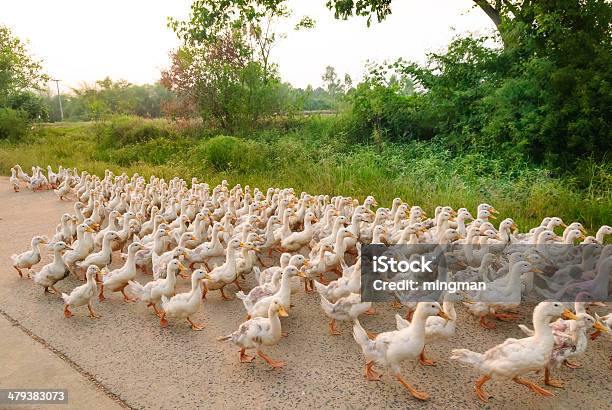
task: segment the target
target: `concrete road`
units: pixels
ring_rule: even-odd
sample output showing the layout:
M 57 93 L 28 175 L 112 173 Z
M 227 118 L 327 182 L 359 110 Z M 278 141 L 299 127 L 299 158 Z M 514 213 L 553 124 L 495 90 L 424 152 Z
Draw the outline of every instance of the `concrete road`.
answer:
M 531 393 L 527 388 L 512 383 L 493 381 L 486 385 L 493 396 L 488 405 L 478 403 L 472 385 L 478 374 L 449 359 L 451 349 L 458 346 L 481 352 L 509 337 L 523 337 L 515 322 L 499 323 L 496 330 L 484 330 L 460 307 L 457 335 L 454 339 L 428 348 L 429 355 L 438 362 L 435 368 L 405 363 L 403 374 L 416 388 L 430 392 L 431 398 L 426 403 L 415 400 L 393 378 L 385 377 L 382 382 L 367 382 L 363 375 L 363 358 L 347 323 L 339 323 L 342 336 L 330 336 L 316 295 L 298 294 L 292 302 L 296 305 L 290 318 L 283 319 L 283 330 L 290 334 L 279 345 L 266 349 L 269 356 L 287 362 L 284 369 L 272 370 L 261 359 L 249 364 L 239 364 L 237 348 L 216 339 L 235 330 L 245 316 L 240 300 L 224 301 L 214 291 L 195 319 L 207 326 L 202 332 L 191 331 L 186 322 L 172 322 L 168 328 L 161 329 L 156 317 L 141 304 L 125 304 L 119 295 L 109 295 L 109 301 L 94 306 L 103 317 L 92 322 L 86 315 L 86 309 L 74 309 L 75 316 L 68 320 L 62 316 L 62 301 L 26 279 L 20 279 L 10 265 L 10 254 L 26 250 L 33 234 L 52 234 L 61 214 L 72 210 L 72 203 L 59 201 L 53 193 L 11 192 L 6 177 L 0 183 L 0 270 L 0 320 L 2 336 L 9 323 L 19 323 L 19 329 L 11 327 L 1 344 L 3 369 L 0 378 L 1 388 L 51 385 L 69 389 L 73 406 L 80 408 L 110 408 L 117 406 L 148 409 L 225 407 L 230 408 L 427 408 L 612 408 L 612 394 L 608 358 L 612 346 L 604 340 L 595 341 L 581 360 L 585 367 L 577 370 L 560 369 L 553 375 L 567 382 L 567 389 L 553 389 L 556 396 L 548 399 Z M 394 328 L 394 309 L 380 305 L 376 316 L 363 317 L 362 323 L 368 330 L 382 331 Z M 58 289 L 68 292 L 80 283 L 70 278 L 58 284 Z M 529 308 L 524 306 L 522 323 L 530 324 Z M 188 289 L 188 281 L 181 280 L 181 288 Z M 532 379 L 540 381 L 542 375 L 533 375 Z M 44 340 L 44 345 L 28 339 Z M 91 400 L 85 406 L 81 400 Z

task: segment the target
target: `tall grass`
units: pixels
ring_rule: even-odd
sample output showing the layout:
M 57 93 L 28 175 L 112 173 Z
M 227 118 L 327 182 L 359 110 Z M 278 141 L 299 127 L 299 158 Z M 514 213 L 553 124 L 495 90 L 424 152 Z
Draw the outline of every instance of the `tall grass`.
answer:
M 580 221 L 591 230 L 612 222 L 612 186 L 609 182 L 612 174 L 609 164 L 585 164 L 581 180 L 591 180 L 586 188 L 581 188 L 575 177 L 552 177 L 549 171 L 483 154 L 467 154 L 455 156 L 436 141 L 401 144 L 382 144 L 375 147 L 350 145 L 334 128 L 334 121 L 314 118 L 294 128 L 281 131 L 270 130 L 245 138 L 222 136 L 197 138 L 199 125 L 185 125 L 180 129 L 170 123 L 123 118 L 109 123 L 45 127 L 39 128 L 28 141 L 20 144 L 4 142 L 0 145 L 0 169 L 5 175 L 16 162 L 27 168 L 35 164 L 74 167 L 101 175 L 107 168 L 116 173 L 138 173 L 147 177 L 153 174 L 166 178 L 178 176 L 189 180 L 193 175 L 214 185 L 224 179 L 265 189 L 269 186 L 294 187 L 299 192 L 349 195 L 360 199 L 373 194 L 382 206 L 389 205 L 393 198 L 399 197 L 411 204 L 417 204 L 431 212 L 437 204 L 474 209 L 481 202 L 491 203 L 501 211 L 503 217 L 512 216 L 523 230 L 538 224 L 546 216 L 558 215 L 566 221 Z

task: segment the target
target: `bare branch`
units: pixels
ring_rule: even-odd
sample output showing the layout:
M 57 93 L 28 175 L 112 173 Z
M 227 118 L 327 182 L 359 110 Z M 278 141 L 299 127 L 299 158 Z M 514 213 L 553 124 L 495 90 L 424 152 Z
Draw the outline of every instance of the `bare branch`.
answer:
M 501 23 L 501 17 L 499 9 L 494 8 L 488 1 L 484 0 L 473 0 L 475 4 L 479 6 L 487 15 L 493 22 L 498 30 Z

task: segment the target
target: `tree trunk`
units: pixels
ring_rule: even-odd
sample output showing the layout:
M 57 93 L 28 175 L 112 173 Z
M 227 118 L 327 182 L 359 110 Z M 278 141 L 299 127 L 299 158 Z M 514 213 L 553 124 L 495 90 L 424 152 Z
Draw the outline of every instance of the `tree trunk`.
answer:
M 502 22 L 501 14 L 500 11 L 501 1 L 497 1 L 495 7 L 486 0 L 473 0 L 476 5 L 482 9 L 495 25 L 505 47 L 506 45 L 505 39 L 500 27 Z

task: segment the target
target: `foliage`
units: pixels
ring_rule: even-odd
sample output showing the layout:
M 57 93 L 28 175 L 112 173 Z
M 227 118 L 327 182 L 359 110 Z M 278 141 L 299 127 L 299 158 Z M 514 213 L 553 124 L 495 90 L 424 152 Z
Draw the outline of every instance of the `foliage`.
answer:
M 20 141 L 24 139 L 30 130 L 30 120 L 46 120 L 47 112 L 41 100 L 33 91 L 39 89 L 41 83 L 47 80 L 47 76 L 43 73 L 41 64 L 30 55 L 24 42 L 13 35 L 8 27 L 0 25 L 0 140 L 5 139 Z
M 201 158 L 205 161 L 217 171 L 226 171 L 237 170 L 243 172 L 253 172 L 265 166 L 266 159 L 265 152 L 260 145 L 252 141 L 248 141 L 233 137 L 227 136 L 217 136 L 210 139 L 201 141 L 196 154 L 197 158 Z
M 114 81 L 107 77 L 102 80 L 96 81 L 94 85 L 83 84 L 80 88 L 73 89 L 71 93 L 61 95 L 64 114 L 64 119 L 68 121 L 87 121 L 91 120 L 98 121 L 109 116 L 118 114 L 127 115 L 135 115 L 147 118 L 155 118 L 174 115 L 171 108 L 176 99 L 175 95 L 159 83 L 153 84 L 135 85 L 123 80 Z M 59 103 L 56 95 L 46 95 L 44 100 L 51 121 L 60 121 Z
M 0 140 L 9 139 L 15 141 L 22 141 L 28 133 L 30 126 L 28 115 L 25 111 L 8 108 L 0 108 Z
M 21 110 L 26 113 L 29 120 L 35 120 L 46 121 L 49 116 L 48 107 L 44 100 L 40 95 L 30 91 L 23 92 L 12 94 L 7 98 L 7 106 L 12 109 Z
M 24 42 L 13 35 L 8 27 L 0 25 L 0 107 L 7 106 L 7 100 L 14 96 L 15 94 L 19 94 L 40 88 L 41 83 L 45 82 L 49 78 L 42 71 L 41 63 L 30 55 Z
M 437 135 L 446 146 L 456 151 L 496 152 L 514 160 L 528 160 L 555 169 L 572 170 L 580 158 L 591 157 L 598 161 L 608 158 L 612 147 L 612 94 L 609 89 L 612 82 L 612 56 L 611 49 L 612 5 L 601 0 L 566 0 L 562 2 L 539 2 L 517 9 L 513 18 L 502 21 L 501 26 L 505 31 L 503 48 L 491 48 L 491 37 L 468 37 L 455 39 L 444 53 L 431 53 L 425 66 L 401 61 L 386 66 L 414 80 L 418 92 L 415 96 L 406 98 L 380 80 L 388 77 L 388 72 L 376 73 L 359 86 L 350 99 L 351 105 L 348 133 L 353 139 L 371 143 L 374 130 L 379 130 L 386 140 L 429 139 Z
M 380 64 L 370 64 L 368 72 L 363 81 L 351 92 L 346 97 L 349 107 L 346 117 L 345 129 L 350 140 L 357 142 L 366 142 L 370 141 L 380 143 L 380 139 L 397 142 L 413 139 L 423 139 L 432 137 L 431 130 L 427 126 L 427 120 L 423 118 L 420 104 L 420 98 L 414 95 L 414 87 L 412 81 L 406 76 L 396 73 L 391 66 Z
M 187 104 L 196 104 L 201 117 L 213 127 L 234 132 L 241 130 L 248 130 L 257 124 L 258 119 L 279 110 L 283 105 L 279 98 L 280 83 L 276 77 L 266 77 L 261 64 L 253 61 L 241 53 L 236 41 L 240 42 L 229 32 L 216 43 L 198 47 L 183 46 L 172 57 L 172 66 L 162 73 L 162 84 L 178 94 L 179 98 Z
M 162 83 L 178 94 L 179 100 L 188 106 L 197 105 L 199 114 L 210 126 L 227 132 L 245 134 L 258 127 L 260 119 L 268 119 L 274 114 L 282 113 L 291 115 L 299 102 L 298 96 L 280 82 L 276 65 L 271 62 L 270 54 L 277 41 L 286 34 L 276 32 L 276 22 L 290 15 L 290 11 L 282 5 L 275 6 L 274 1 L 260 3 L 248 1 L 229 2 L 225 0 L 197 0 L 192 3 L 189 18 L 184 21 L 169 19 L 169 25 L 183 42 L 182 46 L 171 55 L 171 66 L 162 72 Z M 297 24 L 296 29 L 307 29 L 315 26 L 312 19 L 305 17 Z

